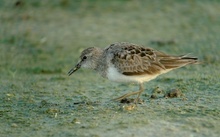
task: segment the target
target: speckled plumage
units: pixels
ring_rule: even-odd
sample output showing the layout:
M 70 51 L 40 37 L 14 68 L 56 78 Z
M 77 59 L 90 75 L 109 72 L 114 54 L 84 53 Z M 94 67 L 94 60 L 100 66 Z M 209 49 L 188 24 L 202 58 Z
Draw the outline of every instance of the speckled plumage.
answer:
M 130 93 L 116 99 L 119 100 L 134 94 L 138 94 L 138 98 L 143 89 L 142 83 L 151 80 L 155 78 L 159 75 L 170 71 L 177 68 L 184 66 L 188 64 L 193 64 L 198 62 L 198 59 L 194 57 L 188 57 L 187 55 L 175 56 L 169 55 L 159 51 L 147 47 L 139 46 L 135 44 L 124 42 L 118 42 L 111 45 L 104 49 L 97 48 L 95 47 L 91 47 L 86 49 L 81 53 L 80 60 L 74 68 L 69 71 L 69 76 L 74 72 L 81 67 L 86 68 L 94 69 L 104 77 L 110 80 L 120 82 L 136 82 L 140 84 L 140 90 L 136 92 Z

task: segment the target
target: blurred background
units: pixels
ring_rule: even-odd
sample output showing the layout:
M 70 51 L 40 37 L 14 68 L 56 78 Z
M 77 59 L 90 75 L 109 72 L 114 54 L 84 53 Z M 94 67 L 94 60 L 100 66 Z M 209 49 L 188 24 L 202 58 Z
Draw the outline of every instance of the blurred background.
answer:
M 65 0 L 0 0 L 1 14 L 1 26 L 0 31 L 1 45 L 1 57 L 2 59 L 1 66 L 4 66 L 3 71 L 5 67 L 13 71 L 17 68 L 21 71 L 32 73 L 58 73 L 66 71 L 70 64 L 76 62 L 81 50 L 91 46 L 105 47 L 114 42 L 125 41 L 148 46 L 174 54 L 192 53 L 211 62 L 215 60 L 219 61 L 219 57 L 208 55 L 211 53 L 217 54 L 216 47 L 217 47 L 219 30 L 219 3 L 215 1 L 174 1 L 170 0 L 166 1 L 157 1 L 119 0 L 104 1 L 100 0 L 75 0 L 77 1 Z M 167 46 L 159 47 L 161 41 L 169 44 Z M 202 54 L 205 50 L 206 54 Z M 169 45 L 174 44 L 174 46 Z
M 106 123 L 106 118 L 97 119 L 93 117 L 94 112 L 89 113 L 93 109 L 87 106 L 82 109 L 70 108 L 66 108 L 67 104 L 71 104 L 75 101 L 87 100 L 85 101 L 107 100 L 122 95 L 124 90 L 128 90 L 128 86 L 131 90 L 137 89 L 131 85 L 127 86 L 120 84 L 114 84 L 106 80 L 97 78 L 97 74 L 87 70 L 80 70 L 71 77 L 67 77 L 67 73 L 70 68 L 75 65 L 82 50 L 88 47 L 94 46 L 103 48 L 115 42 L 129 42 L 150 47 L 170 54 L 177 55 L 189 53 L 197 57 L 203 62 L 202 64 L 184 68 L 173 73 L 172 72 L 162 77 L 154 82 L 148 84 L 145 97 L 147 99 L 150 89 L 159 85 L 166 90 L 172 87 L 178 87 L 187 95 L 189 103 L 194 103 L 196 97 L 204 99 L 198 104 L 203 105 L 203 108 L 193 108 L 185 112 L 194 115 L 205 115 L 200 119 L 191 119 L 186 122 L 182 116 L 170 121 L 184 123 L 182 128 L 171 124 L 178 132 L 172 135 L 203 135 L 218 136 L 220 126 L 215 121 L 220 119 L 215 115 L 219 114 L 219 107 L 218 103 L 220 86 L 219 82 L 220 42 L 220 2 L 217 0 L 162 0 L 60 0 L 0 0 L 0 93 L 0 110 L 1 128 L 0 133 L 3 135 L 16 135 L 16 133 L 21 132 L 21 136 L 28 135 L 56 135 L 72 135 L 85 136 L 82 126 L 71 125 L 72 129 L 68 126 L 72 121 L 85 118 L 83 113 L 88 113 L 87 120 L 85 128 L 91 129 L 89 125 L 95 121 L 100 124 L 94 126 L 92 129 L 100 129 L 101 127 L 108 131 L 106 136 L 119 133 L 118 129 L 122 128 L 114 125 L 117 121 L 122 122 L 119 120 L 129 121 L 126 116 L 114 119 L 115 121 L 106 128 L 102 126 Z M 151 124 L 149 130 L 158 135 L 168 132 L 164 127 L 155 127 L 152 121 L 144 122 Z M 156 123 L 165 117 L 170 120 L 170 112 L 164 110 L 162 118 L 159 107 L 155 106 L 153 109 L 159 109 L 158 113 L 150 115 L 159 117 Z M 108 108 L 104 105 L 98 106 L 97 113 L 102 107 L 103 115 L 108 114 L 112 116 L 116 111 Z M 61 132 L 53 132 L 57 129 L 61 129 L 62 126 L 69 130 Z M 88 132 L 97 135 L 103 136 L 103 134 L 88 129 Z M 57 121 L 53 119 L 56 114 L 62 115 L 62 118 Z M 204 109 L 211 110 L 208 114 L 203 111 L 193 111 Z M 126 125 L 127 129 L 133 129 L 132 125 Z M 144 114 L 146 110 L 139 110 L 136 114 L 141 111 Z M 158 128 L 165 129 L 158 133 Z M 146 134 L 143 129 L 140 135 Z M 210 121 L 202 121 L 204 117 Z M 210 122 L 208 125 L 202 126 L 202 124 Z M 136 132 L 131 130 L 129 133 L 134 134 Z M 42 133 L 41 130 L 49 132 L 50 133 Z M 143 120 L 139 119 L 140 125 Z M 11 132 L 11 128 L 16 129 Z M 205 106 L 206 103 L 211 106 Z M 176 113 L 177 109 L 172 111 Z M 140 126 L 136 123 L 136 127 Z M 34 129 L 35 133 L 31 132 Z M 192 120 L 194 124 L 190 123 Z M 167 125 L 163 123 L 160 125 Z

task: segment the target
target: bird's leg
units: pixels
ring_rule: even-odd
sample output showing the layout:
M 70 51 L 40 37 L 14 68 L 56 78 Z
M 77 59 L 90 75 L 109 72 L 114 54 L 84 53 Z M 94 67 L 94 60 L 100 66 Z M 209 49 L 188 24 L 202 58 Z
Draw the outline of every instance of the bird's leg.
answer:
M 138 101 L 141 94 L 144 90 L 144 88 L 143 83 L 139 83 L 139 89 L 137 98 L 133 101 L 137 104 Z
M 134 92 L 125 94 L 124 95 L 117 98 L 113 99 L 115 101 L 119 101 L 123 99 L 132 95 L 139 94 L 139 91 Z
M 143 84 L 144 83 L 139 83 L 139 91 L 134 92 L 125 94 L 124 95 L 117 98 L 113 99 L 115 101 L 119 101 L 123 99 L 132 95 L 138 94 L 137 99 L 136 97 L 135 102 L 137 102 L 139 98 L 141 93 L 144 91 Z

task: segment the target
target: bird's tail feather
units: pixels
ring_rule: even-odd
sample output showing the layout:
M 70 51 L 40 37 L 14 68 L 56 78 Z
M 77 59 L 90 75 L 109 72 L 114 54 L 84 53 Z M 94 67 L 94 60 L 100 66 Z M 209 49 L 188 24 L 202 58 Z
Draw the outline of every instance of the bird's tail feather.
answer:
M 190 64 L 198 64 L 199 62 L 197 57 L 192 57 L 188 56 L 188 54 L 184 55 L 178 56 L 166 57 L 165 57 L 160 60 L 160 63 L 162 63 L 166 69 L 173 69 L 177 68 Z

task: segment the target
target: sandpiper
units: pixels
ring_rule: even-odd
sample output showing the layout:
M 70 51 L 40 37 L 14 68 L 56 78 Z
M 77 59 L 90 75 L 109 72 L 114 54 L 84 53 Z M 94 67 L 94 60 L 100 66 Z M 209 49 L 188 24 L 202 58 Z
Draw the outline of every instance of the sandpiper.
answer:
M 123 42 L 119 42 L 110 45 L 104 49 L 99 48 L 95 47 L 90 47 L 82 51 L 79 61 L 75 67 L 71 69 L 68 73 L 69 77 L 73 73 L 80 68 L 87 68 L 92 69 L 96 71 L 104 77 L 112 81 L 119 82 L 135 82 L 139 84 L 139 90 L 135 92 L 128 93 L 120 97 L 114 99 L 112 100 L 119 101 L 132 95 L 137 94 L 136 102 L 139 98 L 144 89 L 143 83 L 151 80 L 164 73 L 166 73 L 174 69 L 182 67 L 189 64 L 194 64 L 198 62 L 198 58 L 185 55 L 175 56 L 171 55 L 155 50 L 151 48 L 141 46 L 131 43 Z

